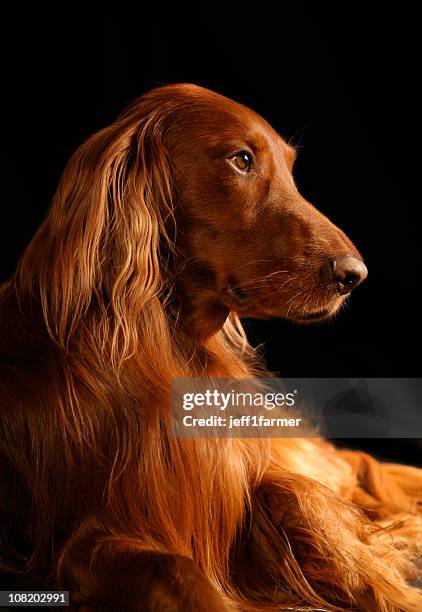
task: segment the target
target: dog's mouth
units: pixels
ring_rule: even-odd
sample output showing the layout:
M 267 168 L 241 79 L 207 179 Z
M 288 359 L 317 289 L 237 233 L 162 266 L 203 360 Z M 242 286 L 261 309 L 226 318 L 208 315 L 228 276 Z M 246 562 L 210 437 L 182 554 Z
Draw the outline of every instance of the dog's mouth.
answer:
M 296 310 L 291 310 L 283 317 L 288 320 L 300 323 L 311 323 L 321 321 L 328 319 L 337 312 L 343 300 L 337 300 L 318 309 L 306 311 Z M 227 293 L 232 304 L 238 311 L 247 311 L 252 304 L 251 296 L 242 288 L 232 283 L 228 283 L 227 288 Z

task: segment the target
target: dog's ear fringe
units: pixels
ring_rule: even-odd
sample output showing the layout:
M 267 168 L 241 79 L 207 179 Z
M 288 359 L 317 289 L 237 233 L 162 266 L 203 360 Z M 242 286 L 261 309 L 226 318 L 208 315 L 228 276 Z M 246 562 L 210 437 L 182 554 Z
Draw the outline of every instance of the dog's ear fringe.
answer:
M 117 368 L 134 350 L 134 342 L 143 314 L 149 324 L 157 317 L 147 315 L 147 305 L 153 307 L 162 289 L 160 243 L 167 242 L 167 252 L 174 247 L 166 231 L 174 217 L 170 168 L 162 140 L 162 117 L 155 111 L 144 115 L 137 108 L 114 124 L 90 137 L 73 155 L 66 168 L 45 220 L 20 260 L 15 278 L 15 286 L 20 304 L 28 297 L 40 304 L 48 334 L 58 346 L 68 349 L 78 327 L 96 319 L 89 332 L 95 335 L 93 346 L 107 350 L 107 356 Z

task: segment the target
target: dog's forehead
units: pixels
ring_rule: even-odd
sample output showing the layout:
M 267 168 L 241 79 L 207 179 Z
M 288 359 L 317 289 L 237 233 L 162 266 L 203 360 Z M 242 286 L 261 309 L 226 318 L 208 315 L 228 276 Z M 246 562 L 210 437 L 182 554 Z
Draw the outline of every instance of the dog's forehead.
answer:
M 282 151 L 288 157 L 294 153 L 277 131 L 261 116 L 251 109 L 230 99 L 219 95 L 202 97 L 193 101 L 187 114 L 185 109 L 183 115 L 184 122 L 191 129 L 187 131 L 191 139 L 197 139 L 198 145 L 207 146 L 213 148 L 224 147 L 226 143 L 243 143 L 256 150 L 267 150 L 271 149 L 278 152 Z

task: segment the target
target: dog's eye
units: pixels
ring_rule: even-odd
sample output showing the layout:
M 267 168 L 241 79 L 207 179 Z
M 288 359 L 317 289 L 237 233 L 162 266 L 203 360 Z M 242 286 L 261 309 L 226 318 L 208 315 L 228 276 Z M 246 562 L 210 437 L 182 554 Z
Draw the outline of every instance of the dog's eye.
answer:
M 237 170 L 244 173 L 248 172 L 251 166 L 252 162 L 252 158 L 250 154 L 246 151 L 240 151 L 236 153 L 236 154 L 229 158 L 229 160 L 236 169 Z

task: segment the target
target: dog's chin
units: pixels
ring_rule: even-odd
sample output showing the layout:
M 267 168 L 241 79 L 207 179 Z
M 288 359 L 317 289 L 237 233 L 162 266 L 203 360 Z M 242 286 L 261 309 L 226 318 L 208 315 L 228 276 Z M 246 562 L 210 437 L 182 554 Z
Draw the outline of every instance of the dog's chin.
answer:
M 311 310 L 307 312 L 291 312 L 285 317 L 287 320 L 302 324 L 309 324 L 324 321 L 329 319 L 333 317 L 338 311 L 340 307 L 344 300 L 340 300 L 335 303 L 316 310 Z

